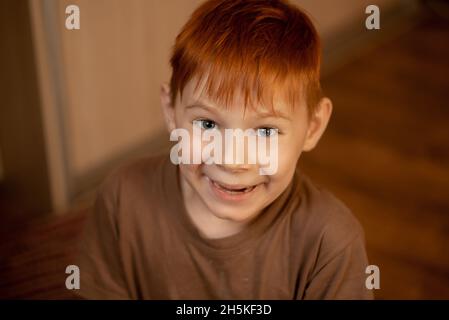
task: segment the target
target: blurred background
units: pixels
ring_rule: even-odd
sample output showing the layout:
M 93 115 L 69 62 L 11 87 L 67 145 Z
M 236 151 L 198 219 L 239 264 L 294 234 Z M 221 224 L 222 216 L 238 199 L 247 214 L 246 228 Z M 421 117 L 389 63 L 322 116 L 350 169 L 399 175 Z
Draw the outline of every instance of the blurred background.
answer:
M 167 150 L 168 142 L 159 108 L 159 87 L 170 78 L 169 53 L 177 33 L 201 0 L 0 0 L 0 299 L 62 299 L 72 297 L 65 287 L 65 269 L 72 261 L 88 207 L 92 204 L 98 184 L 112 168 L 138 157 Z M 312 16 L 324 42 L 323 89 L 334 102 L 334 113 L 327 132 L 317 148 L 301 158 L 300 165 L 306 173 L 335 194 L 349 206 L 365 228 L 370 263 L 379 266 L 381 289 L 374 291 L 377 299 L 449 299 L 449 40 L 449 5 L 447 1 L 379 0 L 292 0 Z M 65 29 L 66 6 L 76 4 L 80 10 L 80 30 Z M 365 8 L 372 3 L 380 8 L 380 30 L 367 30 Z

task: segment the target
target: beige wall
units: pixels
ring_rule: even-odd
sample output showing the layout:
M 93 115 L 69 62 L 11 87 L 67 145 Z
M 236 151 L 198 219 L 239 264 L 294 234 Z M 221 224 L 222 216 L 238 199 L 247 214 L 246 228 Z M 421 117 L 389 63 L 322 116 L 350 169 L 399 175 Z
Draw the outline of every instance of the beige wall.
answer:
M 168 56 L 174 37 L 192 8 L 200 1 L 177 0 L 173 1 L 124 0 L 66 1 L 58 1 L 58 11 L 63 12 L 66 5 L 77 3 L 81 11 L 81 29 L 77 31 L 62 30 L 62 54 L 64 59 L 67 100 L 66 118 L 68 151 L 72 173 L 76 175 L 98 166 L 105 161 L 136 144 L 140 144 L 162 130 L 162 120 L 159 108 L 159 88 L 161 81 L 166 81 L 169 77 Z M 64 16 L 60 14 L 62 26 Z
M 159 104 L 159 84 L 169 79 L 169 54 L 176 35 L 194 8 L 203 1 L 194 0 L 30 0 L 34 18 L 36 46 L 41 47 L 39 61 L 41 80 L 48 83 L 42 85 L 48 143 L 53 179 L 59 187 L 54 187 L 54 192 L 59 193 L 63 184 L 73 184 L 77 177 L 96 170 L 104 164 L 159 136 L 164 129 Z M 311 14 L 321 34 L 328 38 L 349 24 L 359 20 L 364 23 L 364 9 L 372 1 L 358 0 L 295 0 L 294 2 Z M 78 5 L 81 12 L 81 30 L 65 30 L 65 7 L 70 4 Z M 376 0 L 381 9 L 399 1 L 393 0 Z M 71 190 L 77 189 L 74 185 L 66 187 L 66 196 L 59 195 L 63 199 L 69 199 Z

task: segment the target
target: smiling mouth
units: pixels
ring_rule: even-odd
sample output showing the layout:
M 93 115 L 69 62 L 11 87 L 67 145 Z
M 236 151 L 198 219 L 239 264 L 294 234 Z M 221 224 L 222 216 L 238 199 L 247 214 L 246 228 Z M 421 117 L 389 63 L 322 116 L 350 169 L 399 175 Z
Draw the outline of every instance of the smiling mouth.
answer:
M 237 185 L 238 186 L 233 186 L 225 184 L 219 183 L 211 179 L 210 178 L 211 183 L 218 189 L 231 195 L 235 195 L 248 193 L 254 190 L 257 186 L 257 185 L 250 186 L 248 187 Z

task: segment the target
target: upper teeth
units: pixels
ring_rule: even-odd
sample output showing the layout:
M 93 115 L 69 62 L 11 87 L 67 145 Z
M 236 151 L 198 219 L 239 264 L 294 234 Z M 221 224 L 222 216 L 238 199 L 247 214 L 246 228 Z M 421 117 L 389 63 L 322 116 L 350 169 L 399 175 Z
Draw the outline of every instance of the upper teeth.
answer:
M 226 187 L 214 181 L 213 182 L 216 186 L 227 191 L 234 192 L 245 192 L 250 190 L 254 187 L 252 186 L 248 187 L 236 188 L 232 188 Z

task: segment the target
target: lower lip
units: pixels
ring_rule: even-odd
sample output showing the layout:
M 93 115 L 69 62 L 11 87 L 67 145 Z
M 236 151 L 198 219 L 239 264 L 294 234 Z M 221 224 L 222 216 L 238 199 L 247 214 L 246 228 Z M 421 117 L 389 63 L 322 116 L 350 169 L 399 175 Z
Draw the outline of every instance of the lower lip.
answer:
M 259 187 L 261 185 L 256 185 L 251 191 L 247 192 L 234 193 L 232 194 L 223 190 L 219 188 L 213 183 L 211 179 L 207 178 L 210 187 L 214 194 L 219 198 L 223 200 L 230 201 L 234 201 L 236 202 L 245 200 L 252 196 Z

